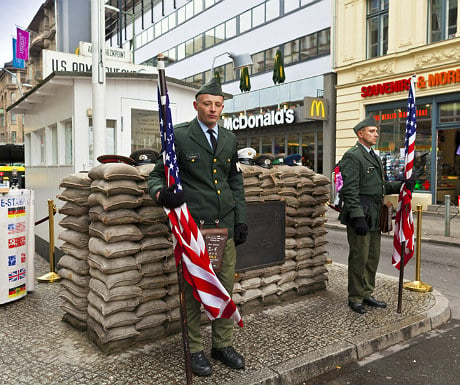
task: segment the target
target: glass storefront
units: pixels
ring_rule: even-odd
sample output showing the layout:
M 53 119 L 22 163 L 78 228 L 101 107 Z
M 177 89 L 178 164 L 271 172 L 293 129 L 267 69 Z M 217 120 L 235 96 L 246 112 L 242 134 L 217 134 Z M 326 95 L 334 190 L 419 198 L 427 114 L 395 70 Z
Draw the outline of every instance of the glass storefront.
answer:
M 443 203 L 446 195 L 450 195 L 452 202 L 457 203 L 460 192 L 460 102 L 446 102 L 444 103 L 435 103 L 438 113 L 432 114 L 433 103 L 417 103 L 417 128 L 415 145 L 414 170 L 416 181 L 415 192 L 430 192 L 435 195 L 434 203 Z M 376 119 L 379 129 L 379 136 L 376 146 L 383 163 L 387 180 L 402 180 L 404 171 L 405 129 L 407 111 L 405 106 L 401 107 L 383 108 L 369 111 Z M 438 116 L 434 125 L 432 121 L 433 116 Z M 436 145 L 435 151 L 432 150 L 435 143 Z
M 323 173 L 323 133 L 322 122 L 317 123 L 313 123 L 292 125 L 286 126 L 280 126 L 265 129 L 234 131 L 237 136 L 238 144 L 238 149 L 246 147 L 253 147 L 257 152 L 257 154 L 284 154 L 287 156 L 293 154 L 302 154 L 302 164 L 310 168 L 319 173 Z

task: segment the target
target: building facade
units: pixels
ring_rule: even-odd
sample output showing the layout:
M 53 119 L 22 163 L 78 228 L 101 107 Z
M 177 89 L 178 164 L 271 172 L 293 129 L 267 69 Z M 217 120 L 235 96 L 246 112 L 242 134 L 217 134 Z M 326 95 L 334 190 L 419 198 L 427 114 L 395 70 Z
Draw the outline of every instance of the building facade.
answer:
M 107 42 L 113 46 L 121 45 L 125 48 L 135 48 L 135 63 L 155 66 L 158 54 L 163 54 L 167 60 L 166 75 L 199 85 L 207 81 L 213 72 L 218 72 L 224 91 L 234 96 L 231 100 L 226 100 L 222 123 L 237 135 L 240 148 L 253 147 L 258 153 L 287 154 L 302 153 L 302 162 L 317 171 L 330 176 L 335 158 L 335 76 L 331 69 L 331 0 L 180 0 L 173 2 L 134 2 L 134 9 L 121 3 L 123 14 L 120 40 L 118 14 L 105 23 L 113 27 L 108 28 Z M 240 69 L 235 69 L 230 54 L 249 53 L 253 63 L 248 69 L 251 91 L 241 91 L 240 86 Z M 277 51 L 281 52 L 284 63 L 285 83 L 277 84 L 272 80 L 275 58 Z M 108 5 L 119 7 L 119 0 L 108 1 Z M 286 114 L 293 117 L 293 121 L 284 119 Z
M 357 141 L 352 126 L 369 114 L 377 119 L 380 133 L 376 147 L 385 166 L 387 179 L 394 180 L 401 176 L 404 164 L 403 153 L 409 81 L 414 75 L 416 85 L 417 129 L 415 147 L 414 171 L 417 181 L 414 191 L 433 203 L 442 203 L 448 194 L 456 204 L 460 191 L 459 179 L 460 173 L 460 44 L 458 0 L 412 0 L 402 1 L 380 0 L 336 0 L 334 12 L 334 69 L 337 74 L 337 114 L 336 161 L 340 159 L 344 152 Z

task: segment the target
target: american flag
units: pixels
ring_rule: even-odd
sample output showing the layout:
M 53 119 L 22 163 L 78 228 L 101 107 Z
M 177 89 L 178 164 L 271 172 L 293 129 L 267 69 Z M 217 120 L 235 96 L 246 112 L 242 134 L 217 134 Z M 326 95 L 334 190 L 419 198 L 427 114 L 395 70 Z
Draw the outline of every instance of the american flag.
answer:
M 173 242 L 176 266 L 182 261 L 183 274 L 186 281 L 192 286 L 194 297 L 201 302 L 209 319 L 223 318 L 232 319 L 242 327 L 243 323 L 235 304 L 213 271 L 203 237 L 191 215 L 185 202 L 182 206 L 172 210 L 164 208 L 169 219 L 172 232 L 174 236 Z M 159 79 L 158 92 L 160 132 L 165 173 L 168 186 L 176 183 L 178 191 L 182 189 L 174 142 L 174 133 L 167 89 L 164 74 L 164 61 L 158 60 Z
M 414 256 L 414 246 L 415 242 L 413 217 L 411 205 L 412 194 L 403 182 L 400 190 L 398 202 L 398 206 L 395 221 L 393 245 L 392 264 L 398 269 L 400 269 L 400 263 L 404 251 L 404 266 Z M 416 130 L 416 115 L 415 92 L 415 80 L 413 76 L 410 87 L 408 101 L 408 109 L 406 123 L 405 146 L 405 170 L 404 175 L 406 179 L 410 179 L 412 175 L 413 170 Z M 401 250 L 403 241 L 405 245 L 405 250 Z

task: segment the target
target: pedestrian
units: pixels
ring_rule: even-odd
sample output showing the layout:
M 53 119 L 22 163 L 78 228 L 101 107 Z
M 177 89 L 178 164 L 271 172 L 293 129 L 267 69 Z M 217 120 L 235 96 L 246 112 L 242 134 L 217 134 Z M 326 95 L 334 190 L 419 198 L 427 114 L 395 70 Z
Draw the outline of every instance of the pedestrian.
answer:
M 340 194 L 343 206 L 339 216 L 341 223 L 346 225 L 349 248 L 348 263 L 348 305 L 354 311 L 361 314 L 367 313 L 364 304 L 371 307 L 386 308 L 386 302 L 375 299 L 372 295 L 375 288 L 375 278 L 379 261 L 380 253 L 381 232 L 379 228 L 381 208 L 385 194 L 399 193 L 402 181 L 390 182 L 385 180 L 383 166 L 380 159 L 374 152 L 372 148 L 377 142 L 378 132 L 375 119 L 371 116 L 358 123 L 353 129 L 358 138 L 358 142 L 346 152 L 340 162 L 340 168 L 343 184 Z M 414 184 L 412 179 L 405 182 L 408 189 L 412 192 Z
M 148 184 L 151 196 L 161 205 L 170 209 L 178 207 L 185 201 L 193 218 L 197 224 L 204 220 L 204 228 L 215 228 L 217 219 L 220 227 L 228 229 L 228 238 L 225 248 L 222 267 L 216 275 L 227 291 L 232 297 L 236 259 L 236 246 L 246 241 L 248 230 L 246 222 L 246 207 L 241 169 L 238 166 L 237 144 L 236 135 L 217 124 L 224 106 L 224 95 L 216 78 L 209 81 L 198 90 L 193 104 L 198 116 L 191 121 L 174 126 L 175 146 L 183 190 L 179 192 L 174 192 L 175 186 L 166 187 L 163 159 L 159 159 L 149 177 Z M 191 365 L 193 373 L 200 376 L 206 376 L 212 374 L 212 366 L 204 352 L 200 329 L 201 317 L 200 302 L 195 299 L 192 293 L 192 287 L 186 281 L 185 292 Z M 233 319 L 214 319 L 212 323 L 212 342 L 211 357 L 234 369 L 242 369 L 245 365 L 244 357 L 232 347 Z

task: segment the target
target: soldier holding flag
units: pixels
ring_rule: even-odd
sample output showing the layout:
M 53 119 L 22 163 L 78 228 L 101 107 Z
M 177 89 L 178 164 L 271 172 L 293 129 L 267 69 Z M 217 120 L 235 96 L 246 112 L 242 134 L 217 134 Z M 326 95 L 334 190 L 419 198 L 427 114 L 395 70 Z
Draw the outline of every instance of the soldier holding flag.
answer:
M 224 106 L 224 96 L 217 79 L 213 77 L 210 81 L 202 86 L 197 93 L 193 104 L 198 116 L 190 122 L 176 125 L 174 135 L 175 153 L 180 171 L 181 189 L 174 185 L 168 187 L 165 182 L 164 162 L 159 159 L 148 180 L 150 194 L 161 205 L 169 209 L 174 210 L 186 202 L 192 216 L 196 223 L 204 222 L 204 228 L 214 227 L 217 219 L 220 227 L 229 229 L 221 270 L 216 275 L 231 298 L 234 282 L 234 276 L 236 261 L 236 245 L 243 243 L 247 239 L 246 210 L 242 173 L 237 167 L 237 143 L 235 134 L 217 125 Z M 212 366 L 205 354 L 200 329 L 201 317 L 200 302 L 194 295 L 194 288 L 186 282 L 185 290 L 191 369 L 197 375 L 204 376 L 212 374 Z M 212 342 L 211 357 L 220 361 L 233 369 L 242 369 L 245 365 L 244 357 L 232 347 L 233 321 L 230 317 L 221 316 L 212 320 Z

